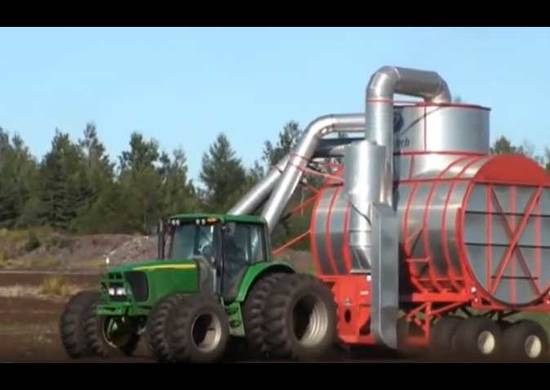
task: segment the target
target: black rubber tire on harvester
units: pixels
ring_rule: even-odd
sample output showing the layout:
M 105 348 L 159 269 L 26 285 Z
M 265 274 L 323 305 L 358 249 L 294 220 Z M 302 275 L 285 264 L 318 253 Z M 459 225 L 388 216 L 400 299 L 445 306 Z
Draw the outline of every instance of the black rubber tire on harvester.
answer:
M 96 316 L 95 311 L 96 307 L 100 300 L 100 295 L 97 291 L 91 299 L 90 306 L 90 312 L 84 322 L 84 331 L 88 348 L 94 356 L 105 358 L 116 356 L 132 356 L 137 348 L 139 343 L 140 338 L 137 333 L 137 329 L 133 329 L 127 328 L 128 332 L 121 334 L 123 339 L 118 341 L 116 345 L 108 341 L 105 330 L 106 322 L 110 319 L 105 316 Z
M 458 358 L 477 361 L 480 360 L 493 360 L 499 357 L 503 342 L 501 329 L 497 323 L 491 319 L 486 317 L 471 317 L 460 322 L 455 331 L 452 341 L 452 349 Z M 482 337 L 486 340 L 485 342 Z
M 430 339 L 429 351 L 432 356 L 438 359 L 443 359 L 448 360 L 453 358 L 452 347 L 452 340 L 457 328 L 463 320 L 458 317 L 448 316 L 440 319 L 433 326 L 431 330 Z
M 519 361 L 530 361 L 534 362 L 543 361 L 548 357 L 548 337 L 546 331 L 541 325 L 534 321 L 528 320 L 522 320 L 511 325 L 504 330 L 503 335 L 503 346 L 504 358 L 508 360 Z
M 173 354 L 174 361 L 178 363 L 212 363 L 220 361 L 224 356 L 227 348 L 230 336 L 228 319 L 225 309 L 215 296 L 204 294 L 199 294 L 186 297 L 180 301 L 174 309 L 174 313 L 169 320 L 167 331 L 168 341 Z
M 274 273 L 262 277 L 253 287 L 246 299 L 243 310 L 243 316 L 248 352 L 254 358 L 266 358 L 270 355 L 268 345 L 265 339 L 266 331 L 264 313 L 266 302 L 271 293 L 273 288 L 286 274 L 282 273 Z
M 266 327 L 266 341 L 273 356 L 279 358 L 304 361 L 317 360 L 327 357 L 334 347 L 336 340 L 336 305 L 331 291 L 326 284 L 311 275 L 301 274 L 289 274 L 284 276 L 274 288 L 266 303 L 264 314 Z
M 153 307 L 147 319 L 145 337 L 149 351 L 157 361 L 165 363 L 173 361 L 173 355 L 167 339 L 167 327 L 168 321 L 178 303 L 186 296 L 182 294 L 173 294 L 165 297 L 158 301 Z
M 62 343 L 65 350 L 70 357 L 75 359 L 89 356 L 93 353 L 88 346 L 84 326 L 85 322 L 93 315 L 93 308 L 94 302 L 97 296 L 97 292 L 93 291 L 81 291 L 73 296 L 66 305 L 60 319 L 60 334 Z

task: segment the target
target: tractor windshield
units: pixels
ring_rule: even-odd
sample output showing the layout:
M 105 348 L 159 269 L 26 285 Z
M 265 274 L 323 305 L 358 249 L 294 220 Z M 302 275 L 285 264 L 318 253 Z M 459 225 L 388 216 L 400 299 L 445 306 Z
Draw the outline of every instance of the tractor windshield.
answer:
M 187 259 L 195 257 L 203 257 L 207 260 L 211 261 L 215 254 L 215 237 L 218 233 L 218 225 L 201 225 L 193 223 L 185 223 L 178 226 L 174 226 L 171 236 L 170 249 L 170 259 Z

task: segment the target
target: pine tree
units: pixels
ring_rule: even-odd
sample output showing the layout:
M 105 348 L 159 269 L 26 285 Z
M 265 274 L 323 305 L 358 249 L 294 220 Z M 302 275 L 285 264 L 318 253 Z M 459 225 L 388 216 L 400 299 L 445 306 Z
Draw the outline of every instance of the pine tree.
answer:
M 147 232 L 155 225 L 162 213 L 161 177 L 155 165 L 160 157 L 157 140 L 145 140 L 140 133 L 135 132 L 131 135 L 129 151 L 123 151 L 119 159 L 121 168 L 119 177 L 122 196 L 124 200 L 121 211 L 121 217 L 125 221 L 125 230 L 138 230 L 142 232 Z
M 208 152 L 203 155 L 202 160 L 202 169 L 200 173 L 200 178 L 205 187 L 201 194 L 203 207 L 206 211 L 217 212 L 225 212 L 236 202 L 246 189 L 247 185 L 247 175 L 240 159 L 236 157 L 235 151 L 233 150 L 227 137 L 222 133 L 217 137 L 215 141 L 210 147 Z
M 76 216 L 78 210 L 86 204 L 89 196 L 89 191 L 86 184 L 84 159 L 80 146 L 70 141 L 69 134 L 63 133 L 57 130 L 53 139 L 51 149 L 45 156 L 40 167 L 40 191 L 39 196 L 40 204 L 38 212 L 38 216 L 41 223 L 50 225 L 57 228 L 67 229 L 72 221 Z
M 187 178 L 188 170 L 186 157 L 183 149 L 177 149 L 173 151 L 173 159 L 167 154 L 163 152 L 160 157 L 161 166 L 159 170 L 162 180 L 162 211 L 164 216 L 178 213 L 195 211 L 198 205 L 196 200 L 194 187 L 192 181 Z
M 21 139 L 17 134 L 10 138 L 9 133 L 0 128 L 0 226 L 11 228 L 20 224 L 21 217 L 25 210 L 25 205 L 28 201 L 33 190 L 33 185 L 36 178 L 36 163 Z
M 112 219 L 116 215 L 110 215 L 111 220 L 107 221 L 106 216 L 109 212 L 110 206 L 105 202 L 105 198 L 112 200 L 113 193 L 116 192 L 114 180 L 114 164 L 110 162 L 109 158 L 106 153 L 104 145 L 99 141 L 95 124 L 91 122 L 87 124 L 83 134 L 83 138 L 79 140 L 79 146 L 81 149 L 83 157 L 83 167 L 84 171 L 82 192 L 83 198 L 83 205 L 79 208 L 77 217 L 72 222 L 71 229 L 80 232 L 98 232 L 107 224 L 112 225 Z
M 279 133 L 277 142 L 274 146 L 271 141 L 264 142 L 263 159 L 267 166 L 267 169 L 279 162 L 283 157 L 292 151 L 292 150 L 297 144 L 303 132 L 300 128 L 298 122 L 294 121 L 289 121 L 283 128 L 283 130 Z

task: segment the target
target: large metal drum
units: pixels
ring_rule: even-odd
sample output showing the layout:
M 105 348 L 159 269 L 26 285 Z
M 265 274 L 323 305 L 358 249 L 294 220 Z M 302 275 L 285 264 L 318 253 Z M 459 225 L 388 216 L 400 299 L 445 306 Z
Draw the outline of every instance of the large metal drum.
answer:
M 395 157 L 397 170 L 394 183 L 394 202 L 400 217 L 400 277 L 402 289 L 420 287 L 431 292 L 464 292 L 480 294 L 491 302 L 511 306 L 519 306 L 534 303 L 546 295 L 550 286 L 550 179 L 545 170 L 532 160 L 522 156 L 510 155 L 487 156 L 488 141 L 484 135 L 473 139 L 455 140 L 447 144 L 441 136 L 438 145 L 427 142 L 425 146 L 439 150 L 428 150 L 416 141 L 409 143 L 406 150 L 397 151 Z M 322 189 L 311 223 L 312 251 L 320 275 L 328 275 L 370 272 L 370 265 L 353 254 L 349 246 L 349 234 L 351 206 L 343 185 L 333 182 Z M 447 111 L 455 118 L 462 116 L 471 126 L 478 119 L 477 132 L 485 133 L 485 109 L 459 108 L 456 112 Z M 460 128 L 443 118 L 438 119 L 438 123 L 456 130 L 453 134 L 458 135 Z M 424 130 L 407 124 L 411 135 L 422 136 Z M 427 126 L 427 132 L 445 131 L 434 126 Z M 415 118 L 411 110 L 407 118 Z

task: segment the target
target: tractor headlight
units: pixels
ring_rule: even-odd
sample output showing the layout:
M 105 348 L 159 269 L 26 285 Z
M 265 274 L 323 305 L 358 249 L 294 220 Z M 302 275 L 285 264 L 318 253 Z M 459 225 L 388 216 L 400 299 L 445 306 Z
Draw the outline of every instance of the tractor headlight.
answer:
M 118 287 L 109 287 L 108 292 L 110 297 L 111 296 L 126 296 L 127 294 L 125 287 L 120 287 L 116 286 Z
M 115 295 L 120 296 L 124 296 L 126 295 L 126 291 L 124 287 L 116 287 L 115 290 Z

